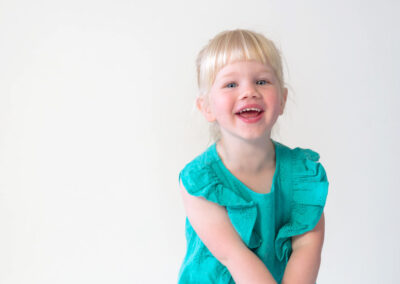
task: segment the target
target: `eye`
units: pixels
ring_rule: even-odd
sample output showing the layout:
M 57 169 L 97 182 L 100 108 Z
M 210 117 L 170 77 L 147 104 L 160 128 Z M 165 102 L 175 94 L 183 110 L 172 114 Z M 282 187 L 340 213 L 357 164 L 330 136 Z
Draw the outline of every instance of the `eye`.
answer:
M 237 86 L 237 84 L 233 82 L 229 83 L 225 86 L 228 88 L 233 88 Z
M 259 80 L 255 83 L 258 85 L 264 85 L 270 83 L 266 80 Z

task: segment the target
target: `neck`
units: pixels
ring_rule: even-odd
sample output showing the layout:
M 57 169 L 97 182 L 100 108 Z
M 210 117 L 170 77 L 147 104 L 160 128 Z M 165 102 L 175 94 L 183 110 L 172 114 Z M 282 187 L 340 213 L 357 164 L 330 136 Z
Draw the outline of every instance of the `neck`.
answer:
M 239 171 L 246 174 L 258 174 L 264 170 L 269 169 L 275 165 L 275 150 L 274 145 L 270 138 L 268 137 L 261 140 L 253 141 L 231 139 L 228 141 L 222 138 L 216 143 L 217 152 L 226 166 L 233 171 Z

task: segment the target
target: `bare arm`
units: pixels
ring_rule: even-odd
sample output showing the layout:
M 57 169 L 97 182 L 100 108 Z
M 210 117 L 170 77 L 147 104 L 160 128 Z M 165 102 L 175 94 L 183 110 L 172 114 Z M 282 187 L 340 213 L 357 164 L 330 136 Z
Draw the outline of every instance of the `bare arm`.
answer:
M 325 223 L 324 218 L 324 214 L 323 212 L 321 218 L 313 230 L 301 235 L 292 237 L 292 253 L 289 260 L 281 283 L 284 284 L 290 284 L 294 283 L 299 284 L 315 284 L 316 282 L 321 260 L 321 255 L 324 239 Z
M 230 220 L 225 207 L 209 201 L 202 197 L 193 196 L 188 193 L 182 184 L 180 184 L 186 214 L 193 228 L 199 237 L 213 255 L 216 258 L 225 266 L 226 266 L 235 282 L 239 284 L 276 284 L 276 282 L 264 263 L 245 245 L 233 226 Z

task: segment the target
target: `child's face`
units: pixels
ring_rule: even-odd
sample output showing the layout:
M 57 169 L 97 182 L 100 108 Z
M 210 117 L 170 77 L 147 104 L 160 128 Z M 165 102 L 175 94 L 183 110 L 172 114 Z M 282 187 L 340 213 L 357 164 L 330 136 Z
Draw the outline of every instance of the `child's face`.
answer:
M 244 139 L 254 139 L 269 136 L 272 128 L 278 118 L 283 112 L 287 94 L 287 89 L 281 94 L 279 83 L 277 78 L 274 73 L 272 68 L 257 61 L 252 60 L 250 61 L 239 61 L 228 64 L 218 72 L 209 94 L 209 106 L 200 103 L 199 107 L 209 122 L 217 121 L 221 131 L 222 136 L 228 135 L 240 137 Z M 257 108 L 261 109 L 260 113 L 255 111 L 239 114 L 238 111 L 250 104 Z

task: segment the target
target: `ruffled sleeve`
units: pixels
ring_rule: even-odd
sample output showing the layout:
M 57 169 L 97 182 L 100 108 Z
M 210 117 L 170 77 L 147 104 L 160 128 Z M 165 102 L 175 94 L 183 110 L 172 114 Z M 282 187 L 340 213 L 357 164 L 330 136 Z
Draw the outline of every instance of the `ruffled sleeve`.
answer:
M 226 207 L 228 214 L 232 224 L 248 248 L 255 248 L 260 246 L 262 241 L 260 237 L 254 229 L 254 227 L 257 217 L 258 212 L 255 202 L 251 200 L 247 200 L 232 188 L 225 186 L 215 172 L 214 166 L 217 165 L 210 163 L 204 163 L 198 160 L 195 160 L 186 165 L 184 169 L 179 173 L 179 178 L 190 195 L 203 197 L 209 201 L 214 202 L 222 206 Z
M 321 218 L 327 197 L 329 182 L 324 168 L 319 161 L 320 155 L 316 152 L 312 150 L 298 147 L 290 150 L 288 162 L 281 178 L 282 186 L 288 190 L 288 195 L 290 203 L 290 213 L 287 221 L 279 230 L 275 242 L 276 255 L 279 260 L 287 262 L 292 251 L 291 242 L 291 237 L 302 234 L 313 229 Z

